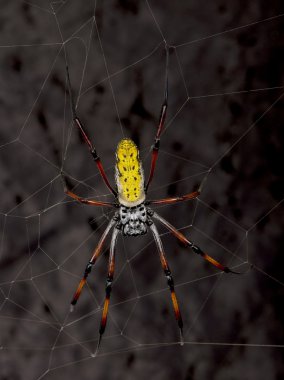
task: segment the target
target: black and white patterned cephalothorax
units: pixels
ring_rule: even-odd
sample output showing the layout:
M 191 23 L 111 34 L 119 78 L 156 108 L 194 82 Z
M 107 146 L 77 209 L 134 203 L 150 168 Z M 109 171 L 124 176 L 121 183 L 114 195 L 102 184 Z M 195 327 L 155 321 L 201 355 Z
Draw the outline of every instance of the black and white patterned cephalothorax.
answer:
M 147 225 L 150 225 L 152 222 L 150 218 L 151 212 L 149 209 L 147 209 L 144 203 L 142 203 L 134 207 L 128 207 L 121 205 L 119 211 L 116 215 L 117 222 L 116 227 L 121 230 L 124 236 L 134 236 L 143 235 L 147 233 Z

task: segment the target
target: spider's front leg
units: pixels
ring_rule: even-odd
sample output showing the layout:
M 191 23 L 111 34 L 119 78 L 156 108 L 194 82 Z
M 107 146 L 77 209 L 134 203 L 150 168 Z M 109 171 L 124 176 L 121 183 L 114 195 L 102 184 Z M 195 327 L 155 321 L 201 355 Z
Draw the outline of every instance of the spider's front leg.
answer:
M 95 162 L 103 180 L 108 188 L 116 198 L 117 194 L 117 193 L 110 184 L 102 164 L 100 158 L 97 153 L 95 148 L 91 142 L 78 116 L 77 116 L 75 104 L 72 93 L 71 84 L 68 66 L 66 66 L 69 94 L 71 99 L 71 103 L 72 113 L 73 119 L 79 129 L 82 136 L 85 142 L 88 146 L 91 154 L 92 155 Z
M 150 184 L 153 178 L 154 174 L 160 146 L 160 137 L 163 130 L 165 124 L 166 116 L 168 105 L 168 74 L 169 52 L 169 48 L 166 44 L 165 49 L 166 47 L 166 72 L 165 79 L 164 100 L 161 108 L 160 115 L 160 116 L 153 147 L 152 150 L 152 154 L 150 172 L 148 180 L 145 186 L 145 192 L 147 192 Z

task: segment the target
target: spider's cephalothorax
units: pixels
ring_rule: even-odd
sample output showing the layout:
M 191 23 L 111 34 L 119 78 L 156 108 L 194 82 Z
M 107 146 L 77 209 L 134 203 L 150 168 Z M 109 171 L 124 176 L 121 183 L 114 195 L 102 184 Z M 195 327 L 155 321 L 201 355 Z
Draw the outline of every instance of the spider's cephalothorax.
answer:
M 117 226 L 118 230 L 120 228 L 124 236 L 133 236 L 142 235 L 147 233 L 147 225 L 151 224 L 151 222 L 148 215 L 147 210 L 144 203 L 141 203 L 140 205 L 133 207 L 120 206 L 119 215 Z

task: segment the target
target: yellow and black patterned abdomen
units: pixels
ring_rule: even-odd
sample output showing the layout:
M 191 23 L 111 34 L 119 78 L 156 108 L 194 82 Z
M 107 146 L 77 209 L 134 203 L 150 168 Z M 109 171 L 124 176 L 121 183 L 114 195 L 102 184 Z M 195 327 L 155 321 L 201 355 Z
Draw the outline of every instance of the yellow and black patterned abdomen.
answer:
M 116 181 L 118 192 L 119 199 L 120 203 L 126 206 L 131 207 L 143 202 L 145 198 L 144 187 L 144 178 L 142 165 L 139 159 L 139 152 L 137 147 L 134 142 L 130 139 L 122 139 L 119 143 L 117 147 L 116 156 Z

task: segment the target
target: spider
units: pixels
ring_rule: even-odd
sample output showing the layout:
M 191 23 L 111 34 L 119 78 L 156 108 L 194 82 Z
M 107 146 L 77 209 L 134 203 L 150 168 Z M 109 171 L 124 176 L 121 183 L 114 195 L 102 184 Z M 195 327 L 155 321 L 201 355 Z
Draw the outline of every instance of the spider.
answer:
M 90 151 L 105 184 L 115 198 L 115 202 L 106 202 L 83 198 L 71 191 L 68 187 L 66 179 L 63 175 L 65 193 L 72 198 L 81 203 L 93 206 L 103 206 L 112 208 L 116 210 L 101 237 L 85 269 L 84 274 L 71 301 L 71 309 L 72 311 L 81 294 L 82 290 L 93 267 L 102 250 L 103 245 L 110 231 L 113 230 L 111 239 L 109 256 L 108 271 L 105 288 L 105 297 L 99 330 L 98 349 L 106 327 L 115 266 L 115 249 L 117 238 L 120 232 L 123 236 L 137 236 L 144 235 L 150 230 L 153 235 L 170 292 L 174 313 L 180 332 L 180 343 L 183 344 L 183 322 L 175 291 L 174 282 L 164 251 L 161 239 L 154 221 L 160 222 L 176 238 L 187 247 L 220 270 L 226 273 L 238 273 L 223 265 L 207 254 L 200 248 L 186 237 L 171 224 L 151 208 L 150 205 L 167 205 L 190 200 L 197 198 L 201 191 L 201 185 L 198 190 L 181 196 L 154 200 L 147 200 L 147 192 L 154 175 L 160 144 L 160 137 L 164 127 L 168 105 L 168 67 L 169 51 L 166 47 L 167 58 L 164 96 L 152 152 L 150 172 L 147 182 L 145 182 L 142 164 L 139 158 L 139 151 L 135 143 L 130 138 L 123 138 L 118 144 L 116 152 L 115 177 L 115 190 L 111 185 L 105 172 L 99 156 L 76 112 L 76 108 L 72 94 L 68 65 L 66 65 L 67 79 L 73 119 Z

